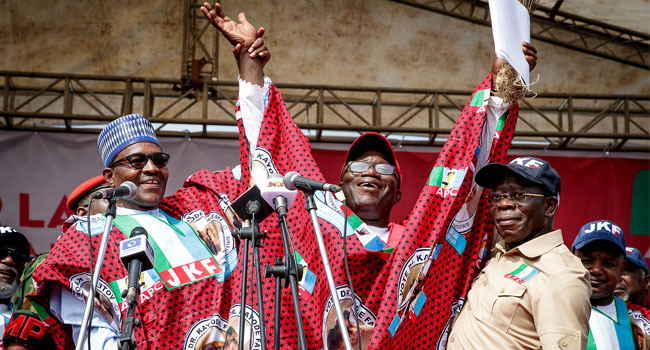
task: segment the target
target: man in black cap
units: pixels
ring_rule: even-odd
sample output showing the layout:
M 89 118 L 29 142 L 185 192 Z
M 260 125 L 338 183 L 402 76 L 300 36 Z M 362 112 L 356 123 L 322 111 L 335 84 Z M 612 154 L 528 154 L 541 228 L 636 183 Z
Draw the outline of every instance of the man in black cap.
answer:
M 553 229 L 554 216 L 559 205 L 560 187 L 560 177 L 547 161 L 532 157 L 520 157 L 507 164 L 493 163 L 487 165 L 476 173 L 476 183 L 493 191 L 488 193 L 490 209 L 497 231 L 501 238 L 492 251 L 490 259 L 470 288 L 465 304 L 454 325 L 447 343 L 447 349 L 467 349 L 471 348 L 492 349 L 584 349 L 587 345 L 590 310 L 589 298 L 591 290 L 586 269 L 564 244 L 561 231 Z
M 3 340 L 5 347 L 10 350 L 27 349 L 47 349 L 56 348 L 50 335 L 46 330 L 51 316 L 45 308 L 37 303 L 27 300 L 26 295 L 34 291 L 34 286 L 32 275 L 35 270 L 47 257 L 50 252 L 46 252 L 35 258 L 31 263 L 26 265 L 21 278 L 21 282 L 13 298 L 13 315 L 7 326 L 9 330 Z M 109 201 L 105 199 L 96 199 L 90 204 L 90 197 L 95 193 L 109 186 L 100 174 L 87 180 L 74 189 L 68 197 L 67 206 L 74 213 L 63 223 L 62 234 L 78 221 L 87 222 L 87 215 L 90 211 L 91 222 L 97 222 L 103 219 L 103 216 L 95 216 L 105 212 Z
M 30 246 L 28 240 L 23 234 L 8 226 L 0 226 L 0 313 L 3 318 L 0 331 L 4 332 L 5 327 L 8 323 L 11 317 L 13 309 L 11 298 L 17 289 L 20 281 L 19 280 L 30 252 Z

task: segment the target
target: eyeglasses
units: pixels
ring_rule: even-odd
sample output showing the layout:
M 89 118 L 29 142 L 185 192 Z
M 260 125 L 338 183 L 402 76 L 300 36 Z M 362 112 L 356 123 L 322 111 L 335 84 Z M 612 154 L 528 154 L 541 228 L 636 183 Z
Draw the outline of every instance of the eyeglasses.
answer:
M 170 154 L 159 152 L 155 153 L 146 155 L 141 153 L 136 153 L 114 161 L 108 167 L 113 167 L 119 163 L 124 161 L 128 161 L 131 166 L 136 169 L 141 169 L 145 167 L 148 162 L 148 159 L 151 159 L 156 167 L 161 168 L 166 167 L 168 162 L 170 158 Z
M 373 167 L 378 174 L 386 175 L 390 175 L 394 174 L 396 167 L 390 164 L 382 163 L 371 164 L 366 162 L 358 161 L 353 161 L 348 163 L 349 169 L 351 172 L 362 173 L 368 171 L 371 166 Z
M 9 255 L 13 258 L 12 259 L 16 265 L 21 265 L 25 263 L 27 261 L 28 255 L 24 254 L 23 253 L 11 248 L 4 247 L 0 247 L 0 260 L 3 259 Z
M 493 192 L 488 194 L 488 198 L 490 198 L 490 205 L 495 206 L 499 203 L 504 199 L 507 198 L 511 201 L 517 205 L 522 205 L 526 203 L 531 197 L 548 197 L 542 194 L 536 194 L 523 192 L 505 193 L 497 192 Z

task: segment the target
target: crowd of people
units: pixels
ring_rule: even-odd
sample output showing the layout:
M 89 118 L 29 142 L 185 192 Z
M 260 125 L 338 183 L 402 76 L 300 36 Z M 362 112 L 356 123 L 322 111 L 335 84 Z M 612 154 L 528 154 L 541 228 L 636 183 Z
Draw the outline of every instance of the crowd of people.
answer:
M 351 144 L 341 165 L 340 192 L 315 191 L 316 211 L 344 317 L 344 330 L 339 327 L 310 216 L 304 209 L 306 196 L 298 194 L 286 217 L 292 240 L 291 257 L 299 268 L 300 306 L 307 349 L 344 349 L 346 337 L 354 349 L 420 348 L 455 349 L 650 349 L 649 275 L 647 262 L 637 248 L 627 247 L 621 226 L 604 219 L 584 224 L 569 250 L 559 229 L 554 228 L 554 217 L 560 203 L 561 178 L 548 161 L 534 157 L 520 157 L 504 163 L 518 114 L 517 103 L 502 100 L 492 81 L 504 63 L 496 58 L 491 72 L 477 87 L 457 121 L 409 217 L 400 223 L 390 221 L 391 210 L 400 200 L 404 182 L 398 158 L 389 141 L 379 133 L 364 133 Z M 281 297 L 282 319 L 276 325 L 274 283 L 269 279 L 261 284 L 263 306 L 254 300 L 241 306 L 243 242 L 232 235 L 242 225 L 230 204 L 252 186 L 265 186 L 271 176 L 296 171 L 306 177 L 323 180 L 323 175 L 310 152 L 309 142 L 290 115 L 277 88 L 262 70 L 272 57 L 263 40 L 264 29 L 253 26 L 242 13 L 236 21 L 225 15 L 221 6 L 205 3 L 201 9 L 208 20 L 231 44 L 240 76 L 236 113 L 240 136 L 240 166 L 217 171 L 203 169 L 193 173 L 173 195 L 165 197 L 170 161 L 149 120 L 137 114 L 120 117 L 108 124 L 97 137 L 103 172 L 79 185 L 68 197 L 68 207 L 75 213 L 65 222 L 62 234 L 49 252 L 35 257 L 25 236 L 8 226 L 0 226 L 0 312 L 4 317 L 4 347 L 8 349 L 73 349 L 81 331 L 87 331 L 83 349 L 118 349 L 127 307 L 124 295 L 128 273 L 119 257 L 119 246 L 138 226 L 146 229 L 155 257 L 152 269 L 141 272 L 136 314 L 140 321 L 133 331 L 133 344 L 142 349 L 261 349 L 273 346 L 273 332 L 281 330 L 281 348 L 297 349 L 300 343 L 292 301 L 288 292 Z M 91 294 L 91 261 L 97 258 L 109 204 L 106 199 L 90 199 L 93 193 L 122 185 L 129 180 L 138 188 L 135 198 L 118 200 L 88 329 L 83 329 L 83 310 Z M 258 225 L 265 234 L 260 266 L 269 265 L 284 254 L 277 218 L 273 215 Z M 525 42 L 521 48 L 532 70 L 537 63 L 537 50 Z M 249 272 L 257 268 L 249 258 Z

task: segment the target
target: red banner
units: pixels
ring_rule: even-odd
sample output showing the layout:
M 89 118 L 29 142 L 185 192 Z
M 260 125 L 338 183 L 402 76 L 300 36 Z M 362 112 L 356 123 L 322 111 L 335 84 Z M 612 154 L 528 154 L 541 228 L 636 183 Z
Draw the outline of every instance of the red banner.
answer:
M 616 223 L 624 230 L 627 245 L 637 247 L 648 260 L 650 252 L 650 226 L 630 233 L 633 194 L 644 196 L 647 204 L 650 192 L 633 188 L 635 177 L 644 170 L 650 169 L 650 162 L 647 156 L 638 158 L 616 158 L 599 153 L 575 152 L 543 152 L 532 150 L 528 153 L 523 150 L 510 150 L 508 160 L 524 155 L 530 155 L 547 160 L 560 175 L 562 180 L 562 186 L 559 210 L 556 215 L 554 227 L 562 230 L 566 245 L 570 247 L 581 226 L 588 222 L 600 219 L 606 219 Z M 405 218 L 410 212 L 435 162 L 435 157 L 431 157 L 431 153 L 410 151 L 402 151 L 396 146 L 396 152 L 403 173 L 401 202 L 393 209 L 391 221 L 397 222 Z M 313 145 L 312 152 L 326 179 L 332 183 L 339 183 L 340 168 L 331 164 L 342 164 L 345 158 L 345 151 L 321 149 Z

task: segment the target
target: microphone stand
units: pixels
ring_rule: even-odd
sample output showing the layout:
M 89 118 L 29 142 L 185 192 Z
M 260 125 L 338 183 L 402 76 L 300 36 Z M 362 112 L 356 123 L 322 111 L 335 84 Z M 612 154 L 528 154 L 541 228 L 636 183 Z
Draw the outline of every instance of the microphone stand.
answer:
M 127 350 L 136 349 L 137 347 L 132 338 L 134 327 L 140 326 L 141 322 L 139 318 L 135 318 L 135 309 L 140 292 L 140 287 L 139 278 L 134 280 L 129 279 L 128 288 L 123 295 L 126 299 L 128 307 L 127 309 L 126 316 L 123 322 L 121 335 L 119 336 L 120 350 Z M 134 269 L 141 270 L 141 265 L 137 262 L 134 261 L 135 264 Z
M 322 234 L 316 213 L 317 207 L 314 198 L 314 190 L 303 190 L 306 198 L 305 203 L 305 207 L 310 214 L 317 240 L 318 245 L 329 287 L 332 297 L 337 318 L 337 322 L 343 339 L 346 350 L 352 350 L 352 349 L 339 298 L 337 292 L 336 287 L 330 265 Z
M 246 311 L 246 296 L 248 261 L 248 250 L 249 240 L 252 240 L 254 257 L 256 280 L 260 322 L 261 326 L 262 350 L 266 350 L 266 335 L 261 279 L 259 249 L 261 242 L 264 237 L 259 230 L 259 226 L 255 220 L 255 215 L 260 212 L 261 208 L 259 201 L 255 200 L 249 200 L 246 205 L 246 212 L 251 215 L 251 219 L 246 219 L 243 223 L 241 229 L 235 231 L 238 236 L 244 240 L 243 253 L 242 288 L 241 289 L 241 304 L 239 332 L 239 350 L 244 350 L 245 315 Z
M 275 318 L 274 341 L 274 350 L 280 349 L 280 321 L 282 280 L 284 280 L 284 288 L 289 281 L 291 289 L 291 294 L 296 321 L 299 349 L 303 350 L 307 349 L 304 329 L 299 302 L 299 297 L 298 282 L 302 277 L 302 271 L 298 269 L 295 257 L 291 252 L 289 245 L 290 235 L 286 221 L 287 211 L 287 199 L 283 196 L 278 196 L 273 199 L 278 217 L 278 224 L 281 230 L 282 242 L 285 255 L 283 263 L 278 257 L 273 265 L 267 265 L 265 268 L 265 277 L 269 277 L 274 276 L 276 280 L 275 291 Z
M 108 207 L 106 211 L 106 221 L 100 246 L 95 266 L 92 275 L 91 287 L 89 291 L 88 298 L 85 308 L 80 330 L 76 343 L 76 350 L 81 350 L 86 339 L 89 323 L 94 307 L 94 302 L 96 290 L 100 275 L 108 240 L 112 227 L 112 221 L 116 214 L 116 203 L 117 199 L 110 199 Z M 90 222 L 88 222 L 88 233 L 90 236 Z

